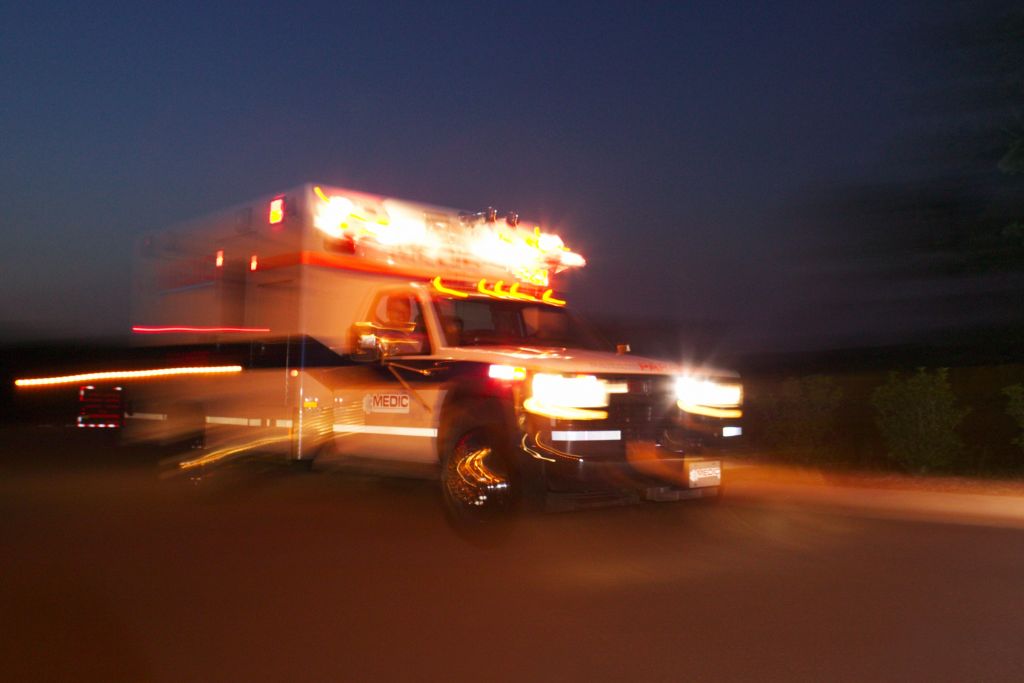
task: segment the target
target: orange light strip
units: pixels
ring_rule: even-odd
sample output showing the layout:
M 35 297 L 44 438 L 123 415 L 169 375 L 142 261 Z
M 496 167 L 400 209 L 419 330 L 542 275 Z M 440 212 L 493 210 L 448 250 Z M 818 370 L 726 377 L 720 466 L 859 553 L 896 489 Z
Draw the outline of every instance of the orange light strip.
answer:
M 488 287 L 486 279 L 480 279 L 476 287 L 476 293 L 494 298 L 505 299 L 514 299 L 558 306 L 565 306 L 567 302 L 554 297 L 551 289 L 546 290 L 540 298 L 523 292 L 519 291 L 520 282 L 513 283 L 507 290 L 503 288 L 504 280 L 497 280 L 493 286 Z M 437 276 L 431 282 L 434 288 L 439 292 L 461 298 L 468 298 L 471 293 L 450 288 L 442 284 L 441 277 Z
M 506 293 L 509 297 L 522 300 L 533 301 L 537 301 L 536 297 L 529 294 L 519 292 L 520 283 L 517 282 L 512 284 L 508 291 Z
M 494 285 L 490 288 L 487 287 L 487 279 L 482 279 L 478 282 L 477 291 L 482 294 L 497 298 L 508 298 L 502 290 L 503 280 L 497 280 Z
M 541 299 L 543 302 L 557 306 L 565 306 L 567 302 L 563 300 L 558 299 L 553 296 L 553 290 L 549 289 L 543 293 Z
M 15 385 L 19 387 L 49 386 L 82 382 L 110 380 L 117 379 L 139 379 L 186 375 L 221 374 L 242 372 L 242 366 L 238 365 L 218 366 L 182 367 L 139 370 L 124 370 L 49 377 L 16 379 Z
M 270 328 L 226 327 L 204 327 L 182 326 L 132 326 L 132 333 L 145 334 L 182 333 L 261 333 L 270 332 Z
M 439 292 L 461 298 L 468 298 L 469 294 L 464 292 L 446 287 L 443 285 L 440 276 L 437 276 L 431 281 L 434 288 Z
M 681 401 L 677 401 L 677 406 L 682 410 L 689 413 L 710 417 L 729 419 L 736 419 L 742 417 L 743 413 L 741 409 L 722 409 L 690 404 L 686 404 Z

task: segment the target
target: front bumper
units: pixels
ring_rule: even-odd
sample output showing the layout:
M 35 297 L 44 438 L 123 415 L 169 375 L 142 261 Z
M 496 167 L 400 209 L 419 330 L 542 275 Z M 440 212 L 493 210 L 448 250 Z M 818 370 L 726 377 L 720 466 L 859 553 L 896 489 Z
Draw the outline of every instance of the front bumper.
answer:
M 526 457 L 543 470 L 549 489 L 558 491 L 629 490 L 647 490 L 654 486 L 667 486 L 677 489 L 709 489 L 720 485 L 721 457 L 734 450 L 741 440 L 742 427 L 738 419 L 713 417 L 686 412 L 677 407 L 674 380 L 670 377 L 632 376 L 606 379 L 628 386 L 628 392 L 609 395 L 606 418 L 598 420 L 564 420 L 521 411 L 519 421 L 521 450 Z M 718 477 L 701 477 L 702 469 L 718 467 Z
M 520 444 L 523 456 L 542 472 L 549 491 L 643 491 L 666 486 L 675 489 L 706 489 L 721 485 L 722 456 L 726 451 L 722 448 L 681 451 L 655 440 L 612 438 L 619 430 L 567 430 L 555 429 L 522 435 Z M 587 435 L 583 440 L 561 440 L 570 435 Z

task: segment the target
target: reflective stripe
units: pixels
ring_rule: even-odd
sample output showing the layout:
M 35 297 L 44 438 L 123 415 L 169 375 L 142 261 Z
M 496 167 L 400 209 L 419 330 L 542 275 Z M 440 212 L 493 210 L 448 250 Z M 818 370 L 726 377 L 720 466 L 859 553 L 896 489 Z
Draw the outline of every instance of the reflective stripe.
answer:
M 275 422 L 275 427 L 282 428 L 290 428 L 294 425 L 291 419 L 277 419 Z
M 433 438 L 437 436 L 437 429 L 433 428 L 362 425 L 334 424 L 332 430 L 336 433 L 359 433 L 389 435 L 400 436 L 423 437 L 428 437 Z
M 726 426 L 728 427 L 723 427 L 722 436 L 726 438 L 730 437 L 741 436 L 742 434 L 742 427 L 734 426 Z
M 254 422 L 258 426 L 261 422 L 258 420 L 251 420 L 247 418 L 232 417 L 206 416 L 206 422 L 210 424 L 232 425 L 239 426 L 248 426 Z
M 124 416 L 128 419 L 157 420 L 167 420 L 167 414 L 145 413 L 131 413 Z
M 263 420 L 260 418 L 224 418 L 208 415 L 206 418 L 206 423 L 212 425 L 233 425 L 239 427 L 263 427 Z
M 612 441 L 621 440 L 621 431 L 617 430 L 594 430 L 582 431 L 551 431 L 551 439 L 554 441 Z

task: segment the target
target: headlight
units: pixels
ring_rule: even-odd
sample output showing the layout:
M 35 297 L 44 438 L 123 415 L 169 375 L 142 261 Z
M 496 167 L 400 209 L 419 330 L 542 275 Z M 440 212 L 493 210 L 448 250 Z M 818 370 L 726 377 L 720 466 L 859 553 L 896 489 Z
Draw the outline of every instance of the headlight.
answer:
M 718 382 L 710 379 L 684 376 L 677 378 L 676 383 L 677 398 L 681 406 L 737 407 L 741 405 L 743 397 L 742 386 L 737 383 Z
M 607 418 L 607 411 L 593 409 L 608 406 L 608 388 L 605 382 L 591 375 L 569 377 L 556 374 L 538 373 L 533 376 L 531 384 L 531 396 L 524 401 L 524 408 L 529 412 L 556 419 L 571 420 L 598 420 Z
M 584 375 L 571 377 L 555 374 L 538 373 L 533 376 L 532 385 L 532 397 L 545 404 L 573 408 L 586 408 L 603 407 L 608 405 L 608 393 L 605 383 L 592 375 Z

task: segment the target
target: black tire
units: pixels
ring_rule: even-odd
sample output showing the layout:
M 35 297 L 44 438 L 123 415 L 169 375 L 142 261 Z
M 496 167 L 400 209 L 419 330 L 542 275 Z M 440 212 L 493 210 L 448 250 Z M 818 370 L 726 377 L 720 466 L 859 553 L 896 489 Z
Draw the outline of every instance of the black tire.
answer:
M 447 518 L 460 530 L 469 530 L 478 527 L 495 525 L 508 518 L 515 508 L 518 493 L 509 440 L 499 408 L 486 401 L 478 404 L 457 406 L 445 417 L 442 438 L 440 479 L 442 500 Z

